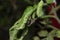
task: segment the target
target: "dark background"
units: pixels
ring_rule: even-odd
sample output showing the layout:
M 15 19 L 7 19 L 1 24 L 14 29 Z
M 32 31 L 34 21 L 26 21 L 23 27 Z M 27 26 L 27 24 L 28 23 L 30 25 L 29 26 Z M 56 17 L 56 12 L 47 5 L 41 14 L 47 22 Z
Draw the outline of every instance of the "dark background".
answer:
M 40 1 L 38 0 L 30 0 L 30 2 L 23 0 L 0 0 L 0 40 L 9 40 L 9 28 L 22 16 L 24 10 L 27 6 L 32 5 L 35 3 L 38 3 Z M 60 8 L 57 12 L 58 17 L 60 18 Z M 60 1 L 58 0 L 57 1 L 57 5 L 59 5 L 60 3 Z

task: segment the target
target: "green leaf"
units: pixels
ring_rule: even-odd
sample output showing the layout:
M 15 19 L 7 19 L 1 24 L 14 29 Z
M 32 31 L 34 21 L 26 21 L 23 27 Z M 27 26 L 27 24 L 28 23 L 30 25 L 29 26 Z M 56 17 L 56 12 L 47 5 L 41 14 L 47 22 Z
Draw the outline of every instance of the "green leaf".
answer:
M 44 37 L 48 35 L 48 34 L 47 30 L 40 30 L 42 31 L 38 32 L 38 34 L 40 37 Z
M 32 8 L 32 6 L 27 7 L 22 16 L 13 26 L 9 29 L 10 36 L 10 40 L 16 40 L 17 38 L 16 37 L 17 33 L 20 29 L 24 29 L 25 27 L 25 25 L 27 21 L 30 16 L 35 10 L 36 9 L 35 4 Z
M 39 40 L 41 39 L 37 36 L 35 36 L 34 35 L 33 40 Z
M 53 0 L 46 0 L 48 4 L 53 3 Z
M 53 29 L 55 30 L 52 30 L 51 33 L 50 31 L 48 36 L 56 37 L 55 36 L 57 30 Z
M 60 30 L 57 30 L 56 35 L 59 39 L 60 37 Z
M 44 4 L 42 0 L 38 3 L 37 10 L 37 16 L 39 17 L 43 16 L 43 11 L 42 10 L 43 4 Z
M 53 40 L 55 39 L 51 36 L 49 36 L 45 39 L 48 40 Z
M 9 31 L 10 36 L 10 40 L 15 40 L 16 38 L 17 40 L 16 35 L 18 31 L 15 29 L 11 31 Z
M 32 19 L 36 18 L 35 17 L 35 11 L 32 15 Z
M 33 8 L 32 6 L 27 7 L 27 8 L 24 12 L 21 18 L 10 28 L 10 30 L 14 28 L 19 29 L 23 29 L 25 27 L 23 27 L 32 13 L 33 13 L 33 10 L 34 12 L 36 8 L 34 4 Z

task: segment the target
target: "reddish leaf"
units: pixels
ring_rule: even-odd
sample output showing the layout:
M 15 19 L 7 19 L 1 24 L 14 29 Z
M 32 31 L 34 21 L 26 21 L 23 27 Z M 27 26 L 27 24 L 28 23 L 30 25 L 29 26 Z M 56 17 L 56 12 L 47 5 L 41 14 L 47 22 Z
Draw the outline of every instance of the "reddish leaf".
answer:
M 51 20 L 53 26 L 59 29 L 60 29 L 60 25 L 56 19 L 54 18 L 49 19 Z

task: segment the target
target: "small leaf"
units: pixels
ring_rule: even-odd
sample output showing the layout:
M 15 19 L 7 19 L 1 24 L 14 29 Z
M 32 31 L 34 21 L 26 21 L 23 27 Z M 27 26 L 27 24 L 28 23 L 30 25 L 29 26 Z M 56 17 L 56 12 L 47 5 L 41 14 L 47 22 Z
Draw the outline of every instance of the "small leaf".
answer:
M 34 35 L 33 40 L 39 40 L 41 39 L 37 36 L 35 36 Z
M 60 37 L 60 30 L 57 30 L 56 35 L 59 39 Z
M 42 0 L 38 3 L 37 10 L 37 16 L 39 17 L 43 16 L 43 11 L 42 10 L 43 4 L 44 4 Z
M 50 31 L 48 36 L 50 36 L 55 37 L 56 31 L 55 29 L 53 30 L 51 32 Z
M 40 37 L 44 37 L 48 35 L 48 34 L 47 30 L 40 30 L 42 31 L 38 32 L 38 34 Z
M 32 15 L 32 19 L 36 18 L 35 17 L 35 11 Z
M 48 40 L 53 40 L 55 39 L 51 36 L 49 36 L 45 39 Z
M 53 0 L 46 0 L 48 4 L 53 3 Z

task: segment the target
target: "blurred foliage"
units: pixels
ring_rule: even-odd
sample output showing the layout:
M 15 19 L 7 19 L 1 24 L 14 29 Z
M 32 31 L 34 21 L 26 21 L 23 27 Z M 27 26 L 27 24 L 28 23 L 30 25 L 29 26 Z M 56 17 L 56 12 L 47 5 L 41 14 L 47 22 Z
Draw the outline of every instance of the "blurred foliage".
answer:
M 54 0 L 46 0 L 48 4 L 54 3 L 53 2 Z
M 46 39 L 49 40 L 50 39 L 50 40 L 53 40 L 53 37 L 49 36 L 45 38 L 45 37 L 40 37 L 39 34 L 36 34 L 42 30 L 45 30 L 48 31 L 48 33 L 51 33 L 49 35 L 57 36 L 58 38 L 60 38 L 59 34 L 60 35 L 60 31 L 59 30 L 55 30 L 55 28 L 52 28 L 52 27 L 45 27 L 48 24 L 49 21 L 46 22 L 45 19 L 53 17 L 53 16 L 50 16 L 49 15 L 48 16 L 44 14 L 41 13 L 46 13 L 42 11 L 44 9 L 42 8 L 44 4 L 43 3 L 46 1 L 42 0 L 41 1 L 44 1 L 43 3 L 40 2 L 40 0 L 0 0 L 0 40 L 9 40 L 9 39 L 11 40 L 15 40 L 16 39 L 16 40 L 22 40 L 23 39 L 23 40 L 36 40 L 37 39 L 38 40 L 42 39 L 42 40 L 46 40 Z M 27 10 L 27 12 L 24 14 L 25 11 L 24 10 L 29 6 L 33 7 L 33 8 L 31 8 L 33 10 L 35 6 L 37 6 L 37 8 L 35 9 L 35 11 L 33 11 L 33 13 L 31 13 L 31 16 L 29 12 L 32 10 Z M 53 0 L 47 0 L 47 3 L 50 4 Z M 40 22 L 40 20 L 42 20 L 43 19 L 45 22 Z M 42 17 L 37 17 L 38 16 L 44 15 Z M 57 2 L 58 3 L 58 7 L 60 2 L 59 1 Z M 55 34 L 56 31 L 56 35 L 53 35 L 53 34 Z M 34 36 L 36 39 L 33 39 Z M 10 29 L 12 28 L 12 30 L 9 30 Z M 7 33 L 8 30 L 10 31 Z M 33 5 L 36 5 L 33 7 Z M 39 13 L 36 15 L 36 13 Z M 12 37 L 11 39 L 9 38 Z M 58 13 L 59 11 L 57 11 Z M 19 20 L 21 20 L 20 22 Z M 22 28 L 21 30 L 20 28 Z M 54 29 L 53 31 L 52 29 Z M 11 34 L 11 36 L 9 36 Z M 15 36 L 14 34 L 16 34 Z M 35 36 L 37 36 L 36 38 Z M 44 11 L 45 11 L 45 8 Z M 1 34 L 2 34 L 2 37 Z M 26 13 L 28 13 L 26 14 Z M 27 16 L 29 16 L 27 17 Z M 41 18 L 43 18 L 41 19 Z M 25 20 L 23 21 L 23 20 Z M 45 24 L 43 25 L 43 24 Z M 16 26 L 14 27 L 14 26 Z M 17 28 L 17 27 L 19 27 Z M 13 32 L 13 31 L 15 31 Z M 50 31 L 52 31 L 50 32 Z M 3 36 L 3 35 L 5 35 Z M 14 37 L 13 36 L 14 35 Z M 29 9 L 29 8 L 28 8 Z M 59 9 L 59 8 L 58 8 Z M 37 10 L 36 10 L 37 9 Z M 29 14 L 28 14 L 29 13 Z M 29 15 L 30 15 L 30 16 Z M 17 21 L 17 22 L 16 22 Z M 15 22 L 16 22 L 16 23 Z M 47 24 L 46 24 L 47 23 Z M 12 27 L 11 27 L 12 26 Z M 21 27 L 22 26 L 22 27 Z M 27 28 L 26 28 L 27 27 Z M 54 30 L 55 30 L 55 31 Z M 43 33 L 43 32 L 42 32 Z M 8 34 L 9 33 L 9 34 Z M 12 34 L 13 34 L 13 35 Z M 44 34 L 45 35 L 45 34 Z M 43 36 L 43 35 L 42 35 Z M 40 39 L 39 38 L 40 38 Z M 50 39 L 51 38 L 51 39 Z
M 28 24 L 27 22 L 28 22 L 28 20 L 32 20 L 32 18 L 31 19 L 29 19 L 34 12 L 34 11 L 37 11 L 37 13 L 35 13 L 36 15 L 35 16 L 37 15 L 38 17 L 35 18 L 33 19 L 34 21 L 37 20 L 39 18 L 44 20 L 47 21 L 46 19 L 49 19 L 49 18 L 57 18 L 55 16 L 45 15 L 43 14 L 43 11 L 42 8 L 43 8 L 43 0 L 42 0 L 38 3 L 38 5 L 36 5 L 34 4 L 34 6 L 32 7 L 31 5 L 30 7 L 27 7 L 22 16 L 16 23 L 10 28 L 9 32 L 10 32 L 10 40 L 27 40 L 27 38 L 26 39 L 24 39 L 26 35 L 28 35 L 28 32 L 25 32 L 26 29 L 22 33 L 21 35 L 19 35 L 19 39 L 17 35 L 18 34 L 18 31 L 21 32 L 20 30 L 23 30 L 26 27 L 26 28 L 29 28 L 33 23 L 31 25 L 28 26 L 27 24 Z M 40 31 L 40 32 L 38 32 L 39 37 L 47 37 L 41 40 L 54 40 L 55 35 L 56 31 L 58 31 L 59 30 L 51 27 L 50 28 L 54 29 L 48 34 L 47 30 L 46 31 Z M 51 24 L 48 23 L 50 21 L 48 20 L 48 22 L 44 22 L 48 24 L 44 24 L 44 23 L 42 23 L 42 25 L 39 26 L 42 27 L 42 25 L 46 25 L 44 27 Z M 36 39 L 39 40 L 38 37 Z M 50 2 L 50 1 L 47 1 L 47 2 Z M 40 23 L 43 22 L 42 21 Z M 29 31 L 29 29 L 27 31 Z M 38 9 L 36 10 L 36 9 Z M 55 11 L 55 10 L 53 9 Z M 30 39 L 30 40 L 32 40 Z M 33 22 L 33 21 L 32 22 Z M 27 23 L 27 24 L 26 24 Z M 48 26 L 49 27 L 49 26 Z M 57 35 L 56 35 L 57 36 Z M 29 39 L 28 39 L 29 40 Z M 34 40 L 35 40 L 35 39 Z
M 42 8 L 44 3 L 42 0 L 38 3 L 37 7 L 38 5 L 37 10 L 37 16 L 39 17 L 43 16 Z
M 14 38 L 17 40 L 19 40 L 15 38 L 16 33 L 17 35 L 18 30 L 24 29 L 25 28 L 25 24 L 26 24 L 28 19 L 32 13 L 36 8 L 35 4 L 32 8 L 31 6 L 27 7 L 27 8 L 24 13 L 22 17 L 15 23 L 13 27 L 9 30 L 11 35 L 10 38 L 10 40 L 14 40 Z M 21 40 L 23 39 L 18 39 Z M 23 35 L 24 35 L 24 34 L 23 33 Z

